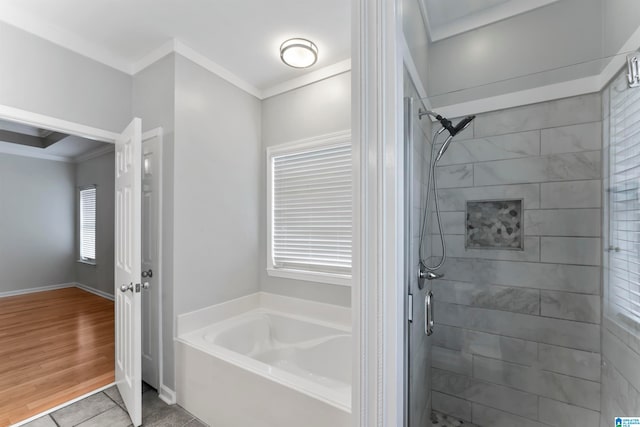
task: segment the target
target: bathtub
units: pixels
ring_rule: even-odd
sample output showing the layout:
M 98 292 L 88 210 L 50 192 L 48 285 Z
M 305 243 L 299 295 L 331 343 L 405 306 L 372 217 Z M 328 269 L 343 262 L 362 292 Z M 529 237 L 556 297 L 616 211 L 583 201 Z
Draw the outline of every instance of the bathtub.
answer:
M 235 310 L 222 307 L 213 307 L 227 314 L 218 314 L 218 321 L 197 329 L 183 328 L 177 339 L 177 398 L 180 405 L 212 426 L 273 427 L 341 427 L 350 425 L 351 399 L 351 332 L 343 314 L 337 317 L 320 304 L 260 293 L 251 296 L 254 302 Z

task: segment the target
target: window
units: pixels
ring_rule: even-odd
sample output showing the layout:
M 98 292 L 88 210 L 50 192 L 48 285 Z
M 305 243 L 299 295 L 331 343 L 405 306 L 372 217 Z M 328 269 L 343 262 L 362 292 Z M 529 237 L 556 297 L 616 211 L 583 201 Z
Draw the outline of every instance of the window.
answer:
M 344 132 L 325 137 L 274 147 L 267 149 L 268 173 L 268 258 L 267 263 L 268 275 L 343 285 L 350 285 L 352 258 L 352 220 L 353 186 L 351 144 L 349 132 Z
M 80 234 L 79 246 L 80 256 L 80 261 L 91 263 L 95 263 L 96 257 L 95 251 L 96 227 L 96 186 L 82 187 L 79 192 L 80 214 L 79 234 Z
M 606 200 L 605 223 L 608 227 L 608 239 L 605 261 L 605 278 L 608 315 L 618 323 L 638 329 L 640 325 L 640 89 L 627 88 L 625 74 L 623 74 L 612 83 L 610 91 L 609 122 L 609 141 L 608 148 L 605 140 L 605 157 L 608 153 L 608 170 L 605 174 Z

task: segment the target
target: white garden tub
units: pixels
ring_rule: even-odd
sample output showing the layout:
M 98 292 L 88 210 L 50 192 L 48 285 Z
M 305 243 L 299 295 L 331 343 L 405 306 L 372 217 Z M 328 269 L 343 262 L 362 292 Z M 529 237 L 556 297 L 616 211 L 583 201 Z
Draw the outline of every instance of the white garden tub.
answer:
M 210 308 L 208 313 L 217 312 L 217 317 L 233 314 L 210 325 L 188 331 L 183 328 L 177 340 L 177 395 L 179 404 L 212 426 L 273 427 L 341 427 L 350 425 L 351 389 L 351 334 L 344 309 L 295 299 L 261 293 Z M 230 308 L 233 304 L 243 307 Z

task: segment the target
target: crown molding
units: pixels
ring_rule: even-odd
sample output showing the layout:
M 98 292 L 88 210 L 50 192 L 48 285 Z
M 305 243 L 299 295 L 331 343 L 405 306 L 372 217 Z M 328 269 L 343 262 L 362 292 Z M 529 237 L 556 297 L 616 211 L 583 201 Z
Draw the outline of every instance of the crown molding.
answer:
M 69 158 L 62 156 L 53 155 L 39 152 L 33 150 L 41 150 L 38 148 L 22 146 L 16 144 L 4 142 L 0 141 L 0 153 L 24 157 L 36 158 L 37 159 L 54 161 L 68 163 L 73 163 L 73 161 Z
M 110 145 L 103 146 L 91 151 L 72 158 L 71 161 L 74 163 L 80 163 L 96 158 L 115 151 L 115 144 L 108 144 Z
M 75 34 L 36 16 L 25 13 L 12 6 L 8 5 L 4 3 L 0 3 L 0 20 L 7 24 L 39 37 L 71 51 L 125 73 L 131 74 L 131 66 L 126 60 L 110 51 L 97 44 L 90 42 Z
M 431 25 L 428 15 L 428 11 L 424 0 L 420 0 L 420 5 L 421 11 L 427 32 L 431 41 L 434 42 L 458 35 L 497 22 L 549 5 L 559 0 L 519 0 L 506 2 L 458 19 L 442 26 L 435 26 Z
M 347 59 L 331 65 L 327 66 L 293 79 L 288 80 L 261 91 L 260 99 L 264 99 L 284 93 L 313 83 L 341 74 L 351 70 L 351 59 Z
M 179 54 L 204 68 L 246 92 L 260 99 L 261 99 L 261 91 L 255 87 L 207 57 L 177 40 L 174 40 L 174 52 Z
M 26 13 L 16 8 L 0 2 L 0 20 L 6 23 L 80 55 L 108 66 L 129 75 L 134 75 L 168 55 L 172 53 L 177 53 L 199 65 L 230 83 L 260 100 L 304 86 L 350 70 L 350 60 L 345 60 L 262 90 L 254 86 L 206 56 L 176 39 L 170 40 L 145 55 L 133 63 L 97 44 L 92 43 L 73 33 L 37 17 Z

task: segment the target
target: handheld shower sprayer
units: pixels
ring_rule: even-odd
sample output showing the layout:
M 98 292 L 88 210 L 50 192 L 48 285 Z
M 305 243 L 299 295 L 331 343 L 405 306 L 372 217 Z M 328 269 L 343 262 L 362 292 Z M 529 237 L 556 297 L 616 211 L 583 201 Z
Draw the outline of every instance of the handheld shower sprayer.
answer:
M 428 176 L 426 200 L 420 234 L 419 252 L 420 264 L 420 270 L 419 279 L 433 280 L 442 277 L 442 275 L 433 273 L 444 265 L 446 258 L 446 245 L 440 219 L 440 214 L 436 173 L 436 166 L 448 148 L 455 136 L 462 131 L 467 128 L 474 119 L 476 115 L 471 115 L 466 117 L 461 120 L 454 126 L 450 120 L 432 111 L 419 109 L 418 114 L 419 119 L 426 115 L 432 116 L 441 123 L 442 128 L 434 132 L 431 147 L 431 157 Z M 434 201 L 436 217 L 442 248 L 442 253 L 440 261 L 435 265 L 428 264 L 428 260 L 423 256 L 423 240 L 429 229 L 428 223 L 431 182 L 433 183 Z M 437 141 L 437 137 L 446 130 L 448 131 L 449 135 L 444 142 L 436 154 L 435 149 Z

